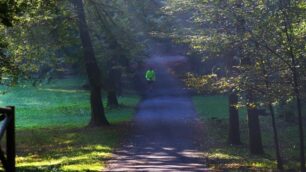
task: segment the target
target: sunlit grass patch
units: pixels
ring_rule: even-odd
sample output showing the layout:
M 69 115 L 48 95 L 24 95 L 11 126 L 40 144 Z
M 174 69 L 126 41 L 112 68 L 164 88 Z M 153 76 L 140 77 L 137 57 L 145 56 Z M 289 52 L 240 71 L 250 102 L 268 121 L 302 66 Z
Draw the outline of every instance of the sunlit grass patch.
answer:
M 244 171 L 271 171 L 271 170 L 276 168 L 276 162 L 271 156 L 267 155 L 260 156 L 250 155 L 247 149 L 247 145 L 236 146 L 232 146 L 228 145 L 225 143 L 216 146 L 210 145 L 209 144 L 209 149 L 204 153 L 207 160 L 207 165 L 210 169 L 217 170 L 221 170 Z M 215 139 L 210 136 L 211 137 L 207 139 Z
M 207 155 L 209 156 L 206 156 L 210 159 L 224 159 L 233 160 L 237 160 L 241 159 L 241 157 L 234 155 L 229 154 L 221 152 L 213 152 Z
M 63 165 L 63 167 L 61 169 L 64 171 L 69 171 L 73 172 L 78 171 L 100 171 L 102 170 L 101 165 L 100 163 L 94 163 L 90 164 L 90 168 L 88 168 L 88 164 L 85 162 L 80 162 L 82 163 L 71 165 Z
M 17 168 L 20 171 L 64 171 L 101 171 L 104 167 L 104 162 L 111 157 L 111 152 L 118 142 L 119 137 L 118 132 L 123 132 L 124 128 L 106 127 L 101 128 L 95 128 L 91 129 L 83 128 L 49 129 L 31 130 L 25 130 L 17 132 L 18 141 L 17 144 Z

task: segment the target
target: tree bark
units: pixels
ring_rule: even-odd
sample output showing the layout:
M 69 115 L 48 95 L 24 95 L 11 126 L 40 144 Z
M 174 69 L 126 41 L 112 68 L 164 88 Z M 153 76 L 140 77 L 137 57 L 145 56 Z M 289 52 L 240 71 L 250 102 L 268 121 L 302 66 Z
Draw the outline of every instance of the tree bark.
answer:
M 113 107 L 118 107 L 119 103 L 118 105 L 117 92 L 119 89 L 119 85 L 121 78 L 121 71 L 122 70 L 118 69 L 118 65 L 116 68 L 116 63 L 115 61 L 111 61 L 108 65 L 107 84 L 106 83 L 107 95 L 107 106 L 110 107 L 115 108 Z
M 300 150 L 300 168 L 302 172 L 306 172 L 305 162 L 305 158 L 304 141 L 304 137 L 303 120 L 302 109 L 301 98 L 299 89 L 298 74 L 296 70 L 296 60 L 294 55 L 292 51 L 291 50 L 292 66 L 293 66 L 292 71 L 293 83 L 293 87 L 295 95 L 296 100 L 296 104 L 298 112 L 298 124 L 299 132 Z
M 119 105 L 116 92 L 115 90 L 111 90 L 113 91 L 108 91 L 107 99 L 108 101 L 107 103 L 108 107 L 118 107 Z
M 241 143 L 240 136 L 239 119 L 239 114 L 238 109 L 234 106 L 238 104 L 238 97 L 236 93 L 231 93 L 229 96 L 229 128 L 228 143 L 234 145 L 240 145 Z
M 273 107 L 271 103 L 270 102 L 269 107 L 270 112 L 272 119 L 272 124 L 273 132 L 275 147 L 276 152 L 277 164 L 277 168 L 282 171 L 283 169 L 283 164 L 282 159 L 280 155 L 280 150 L 279 146 L 278 135 L 275 119 L 275 115 Z
M 91 114 L 91 119 L 89 123 L 90 128 L 91 127 L 100 126 L 110 125 L 106 118 L 102 101 L 101 94 L 101 75 L 100 70 L 95 57 L 94 51 L 91 40 L 86 21 L 83 3 L 82 0 L 73 0 L 72 2 L 74 3 L 77 8 L 78 22 L 81 40 L 83 48 L 84 54 L 84 60 L 88 78 L 90 86 L 90 92 Z
M 249 136 L 249 147 L 251 154 L 262 154 L 264 153 L 263 149 L 260 126 L 258 114 L 256 107 L 253 107 L 254 101 L 252 90 L 248 90 L 247 93 L 248 104 L 247 105 L 248 120 Z M 239 36 L 241 40 L 243 40 L 243 36 L 246 30 L 245 28 L 245 24 L 246 22 L 243 16 L 238 16 L 237 19 L 236 27 L 236 31 Z M 242 58 L 241 65 L 253 65 L 252 62 L 249 57 L 245 56 L 240 56 L 245 58 Z M 235 6 L 239 9 L 243 8 L 243 5 L 242 0 L 236 0 L 236 4 Z M 238 44 L 238 51 L 240 55 L 243 54 L 241 42 L 239 46 Z
M 252 104 L 254 103 L 253 98 L 251 91 L 249 91 L 247 97 L 248 95 L 248 103 L 247 107 L 248 119 L 249 137 L 249 147 L 251 154 L 254 154 L 259 155 L 264 153 L 263 148 L 261 136 L 261 132 L 260 128 L 259 117 L 256 109 Z
M 229 97 L 229 123 L 228 142 L 230 144 L 237 145 L 241 144 L 240 137 L 239 114 L 239 112 L 237 108 L 235 108 L 235 106 L 238 102 L 238 96 L 236 92 L 232 92 Z M 242 48 L 239 46 L 237 49 L 236 47 L 234 53 L 230 55 L 231 57 L 227 63 L 227 65 L 231 73 L 235 72 L 234 71 L 233 66 L 234 66 L 238 63 L 237 62 L 234 58 L 234 56 L 239 56 Z M 239 20 L 236 24 L 236 30 L 237 34 L 243 34 L 244 32 L 244 22 L 243 20 Z M 241 8 L 241 0 L 236 0 L 237 2 L 236 6 L 239 8 Z
M 280 152 L 280 149 L 278 137 L 278 133 L 276 125 L 275 114 L 274 109 L 272 105 L 272 103 L 269 99 L 269 105 L 268 105 L 272 120 L 273 135 L 275 147 L 275 150 L 277 162 L 277 166 L 278 170 L 283 171 L 283 163 Z M 264 61 L 262 57 L 261 58 L 261 65 L 262 73 L 265 77 L 265 83 L 266 91 L 269 91 L 271 88 L 271 84 L 269 80 L 268 74 L 266 70 L 266 66 Z M 258 48 L 258 45 L 256 45 L 256 48 Z
M 296 96 L 296 101 L 298 112 L 298 116 L 299 132 L 300 148 L 300 161 L 301 171 L 304 172 L 306 171 L 305 165 L 305 161 L 304 144 L 304 133 L 303 124 L 302 109 L 301 111 L 302 107 L 301 102 L 299 94 L 298 88 L 295 88 Z

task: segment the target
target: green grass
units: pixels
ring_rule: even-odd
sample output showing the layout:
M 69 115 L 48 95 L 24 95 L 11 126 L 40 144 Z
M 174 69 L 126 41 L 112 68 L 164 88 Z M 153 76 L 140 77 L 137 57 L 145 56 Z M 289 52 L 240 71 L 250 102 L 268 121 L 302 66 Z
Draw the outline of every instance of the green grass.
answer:
M 227 144 L 228 124 L 228 103 L 227 96 L 195 96 L 193 99 L 194 104 L 200 117 L 203 121 L 206 132 L 205 133 L 205 143 L 203 143 L 204 153 L 207 158 L 207 162 L 209 167 L 214 170 L 251 171 L 249 170 L 257 171 L 261 170 L 266 171 L 276 170 L 276 166 L 273 137 L 271 125 L 271 116 L 260 116 L 261 131 L 265 154 L 261 156 L 254 156 L 249 154 L 248 147 L 248 130 L 246 114 L 246 109 L 240 109 L 240 121 L 241 139 L 244 145 L 238 146 L 231 146 Z M 297 124 L 285 122 L 283 118 L 277 117 L 277 121 L 281 150 L 281 154 L 284 160 L 286 169 L 293 169 L 298 171 L 299 150 L 298 147 L 299 143 L 298 136 Z
M 86 125 L 90 118 L 89 92 L 78 88 L 81 82 L 80 80 L 68 78 L 70 79 L 56 80 L 50 84 L 37 87 L 33 87 L 29 84 L 15 87 L 9 90 L 8 94 L 1 95 L 0 106 L 12 105 L 16 106 L 16 127 L 19 128 L 51 127 L 66 126 L 75 126 Z M 113 110 L 107 111 L 110 122 L 117 122 L 121 120 L 127 120 L 132 109 L 131 107 L 136 105 L 139 97 L 133 96 L 119 98 L 119 103 L 124 106 L 118 110 Z
M 140 97 L 130 95 L 119 98 L 120 107 L 116 109 L 112 109 L 106 108 L 106 114 L 108 119 L 112 126 L 99 128 L 85 128 L 90 119 L 90 112 L 89 95 L 88 91 L 80 89 L 80 85 L 85 81 L 74 78 L 67 78 L 69 79 L 54 80 L 49 84 L 42 85 L 38 87 L 33 87 L 29 84 L 19 85 L 8 90 L 8 93 L 0 96 L 0 106 L 12 105 L 16 106 L 16 119 L 17 167 L 18 171 L 101 171 L 105 166 L 105 161 L 110 157 L 113 150 L 118 144 L 121 136 L 126 133 L 128 126 L 126 122 L 131 120 Z
M 23 130 L 17 132 L 17 159 L 16 157 L 18 171 L 100 171 L 105 165 L 106 160 L 111 157 L 111 153 L 113 149 L 117 144 L 119 140 L 118 130 L 114 128 L 95 128 L 91 129 L 81 128 L 62 128 L 58 129 L 43 129 Z
M 218 96 L 197 96 L 193 97 L 193 101 L 198 113 L 202 119 L 209 119 L 213 118 L 218 119 L 223 119 L 228 118 L 228 101 L 227 96 L 223 96 L 222 95 Z M 240 118 L 245 119 L 246 114 L 246 110 L 245 108 L 241 108 L 240 110 L 239 108 Z

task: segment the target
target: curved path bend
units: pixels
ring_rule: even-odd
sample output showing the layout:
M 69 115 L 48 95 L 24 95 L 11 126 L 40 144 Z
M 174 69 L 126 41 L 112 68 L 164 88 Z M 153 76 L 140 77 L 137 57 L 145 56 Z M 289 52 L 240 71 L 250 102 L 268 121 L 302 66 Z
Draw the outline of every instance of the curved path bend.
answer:
M 188 94 L 184 89 L 180 81 L 171 74 L 169 64 L 182 63 L 186 60 L 183 56 L 159 56 L 155 55 L 147 61 L 147 65 L 155 67 L 157 81 L 155 83 L 152 90 L 147 92 L 144 100 L 140 103 L 139 108 L 135 117 L 132 131 L 125 144 L 114 153 L 113 157 L 108 163 L 108 167 L 105 171 L 207 171 L 204 160 L 203 155 L 201 155 L 200 146 L 201 127 L 192 103 L 191 99 Z

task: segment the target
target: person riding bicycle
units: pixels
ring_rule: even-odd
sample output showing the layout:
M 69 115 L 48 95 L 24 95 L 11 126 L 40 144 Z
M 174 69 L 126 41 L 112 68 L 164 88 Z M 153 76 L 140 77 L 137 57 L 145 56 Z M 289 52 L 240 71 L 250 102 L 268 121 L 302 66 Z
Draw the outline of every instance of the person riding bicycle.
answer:
M 145 75 L 145 77 L 148 83 L 151 84 L 156 80 L 155 72 L 151 66 L 146 72 Z

